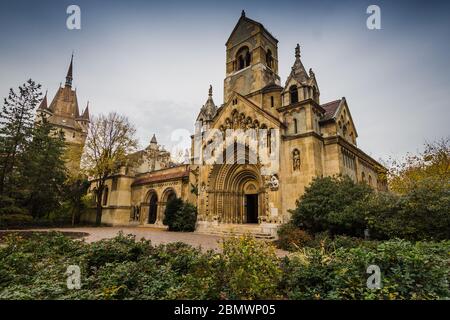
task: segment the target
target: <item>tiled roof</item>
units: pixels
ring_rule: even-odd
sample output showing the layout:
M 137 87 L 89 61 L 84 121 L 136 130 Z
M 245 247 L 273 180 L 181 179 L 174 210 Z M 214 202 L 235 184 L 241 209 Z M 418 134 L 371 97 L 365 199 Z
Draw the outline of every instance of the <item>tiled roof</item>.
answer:
M 185 170 L 183 171 L 170 173 L 166 173 L 158 171 L 159 172 L 150 173 L 150 175 L 145 177 L 136 179 L 132 184 L 132 186 L 145 184 L 157 182 L 183 178 L 189 176 L 189 170 Z
M 332 101 L 322 105 L 321 106 L 325 111 L 324 117 L 320 120 L 322 121 L 326 121 L 329 120 L 333 118 L 342 100 L 340 99 L 338 100 Z

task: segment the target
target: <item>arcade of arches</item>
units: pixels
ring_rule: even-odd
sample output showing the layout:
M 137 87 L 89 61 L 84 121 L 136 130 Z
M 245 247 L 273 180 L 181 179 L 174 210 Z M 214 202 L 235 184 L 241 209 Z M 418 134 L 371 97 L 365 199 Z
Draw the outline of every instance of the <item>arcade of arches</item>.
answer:
M 156 224 L 161 225 L 163 224 L 165 208 L 166 208 L 167 202 L 177 197 L 176 193 L 174 189 L 169 187 L 162 192 L 162 194 L 158 194 L 157 190 L 151 188 L 147 193 L 144 201 L 141 205 L 141 214 L 143 215 L 140 220 L 141 223 L 148 224 Z

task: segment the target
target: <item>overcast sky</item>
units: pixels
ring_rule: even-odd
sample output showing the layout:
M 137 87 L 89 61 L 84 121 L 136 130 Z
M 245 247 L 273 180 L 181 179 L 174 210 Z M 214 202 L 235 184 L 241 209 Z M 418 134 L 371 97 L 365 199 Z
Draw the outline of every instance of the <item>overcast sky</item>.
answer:
M 357 145 L 376 159 L 385 159 L 420 150 L 424 142 L 449 135 L 450 68 L 450 7 L 449 2 L 425 1 L 283 1 L 138 1 L 35 1 L 11 0 L 0 2 L 0 97 L 6 96 L 10 87 L 16 87 L 30 77 L 44 86 L 52 100 L 60 82 L 64 82 L 71 54 L 74 50 L 74 81 L 81 110 L 90 100 L 90 111 L 94 114 L 117 111 L 128 116 L 136 126 L 141 144 L 146 146 L 154 132 L 159 142 L 169 149 L 178 141 L 171 141 L 171 135 L 176 129 L 192 130 L 199 109 L 206 100 L 209 84 L 213 84 L 215 104 L 223 103 L 223 80 L 225 76 L 225 43 L 244 8 L 248 17 L 262 23 L 279 41 L 279 71 L 283 85 L 294 61 L 295 44 L 300 42 L 304 67 L 314 69 L 321 93 L 322 103 L 346 96 L 359 136 Z M 81 30 L 67 30 L 66 25 L 66 9 L 72 3 L 81 7 Z M 372 3 L 381 7 L 381 30 L 369 30 L 366 26 L 367 8 Z

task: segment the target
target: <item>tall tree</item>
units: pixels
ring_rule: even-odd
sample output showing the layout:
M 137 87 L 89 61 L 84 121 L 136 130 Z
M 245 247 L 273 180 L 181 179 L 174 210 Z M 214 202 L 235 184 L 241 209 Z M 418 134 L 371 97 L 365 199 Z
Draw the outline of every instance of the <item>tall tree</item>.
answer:
M 25 196 L 24 203 L 33 217 L 40 218 L 55 210 L 59 207 L 63 197 L 63 186 L 67 176 L 64 158 L 65 148 L 65 143 L 63 133 L 52 125 L 45 117 L 41 117 L 41 119 L 35 126 L 32 131 L 32 139 L 24 153 L 25 160 L 22 171 L 25 178 L 21 186 Z
M 14 190 L 14 185 L 17 181 L 17 169 L 20 158 L 31 139 L 31 133 L 33 126 L 34 110 L 38 104 L 42 95 L 40 90 L 41 84 L 36 84 L 33 80 L 29 79 L 26 83 L 19 87 L 19 92 L 17 93 L 11 88 L 8 97 L 4 99 L 4 104 L 0 113 L 0 196 L 4 195 L 11 196 Z
M 401 161 L 393 161 L 389 173 L 389 184 L 390 190 L 400 194 L 407 193 L 426 180 L 431 183 L 448 189 L 450 182 L 450 137 L 445 137 L 432 142 L 427 142 L 424 147 L 424 151 L 417 155 L 409 154 Z
M 72 218 L 72 225 L 78 224 L 80 219 L 81 212 L 86 208 L 83 199 L 89 189 L 90 183 L 86 176 L 81 173 L 77 175 L 70 175 L 66 182 L 64 186 L 64 198 L 70 205 L 71 214 Z
M 126 117 L 113 112 L 106 115 L 101 115 L 92 119 L 89 128 L 88 136 L 86 140 L 85 149 L 82 160 L 82 167 L 85 169 L 95 185 L 96 205 L 96 224 L 100 226 L 102 214 L 102 197 L 106 180 L 112 175 L 118 172 L 121 167 L 127 164 L 131 160 L 128 156 L 131 152 L 135 151 L 138 143 L 135 137 L 135 128 Z

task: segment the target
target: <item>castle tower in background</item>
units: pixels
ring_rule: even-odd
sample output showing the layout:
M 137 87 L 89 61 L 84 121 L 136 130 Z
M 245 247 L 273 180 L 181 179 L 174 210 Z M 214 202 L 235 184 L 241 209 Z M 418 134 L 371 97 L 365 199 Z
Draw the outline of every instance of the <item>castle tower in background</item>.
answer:
M 73 73 L 73 55 L 72 55 L 64 87 L 59 87 L 50 105 L 48 105 L 47 96 L 47 92 L 37 110 L 37 122 L 43 116 L 61 132 L 63 133 L 66 142 L 67 150 L 66 154 L 67 156 L 66 164 L 69 171 L 75 172 L 79 170 L 81 157 L 87 135 L 88 127 L 90 122 L 89 107 L 89 101 L 82 113 L 80 113 L 76 91 L 72 89 Z

